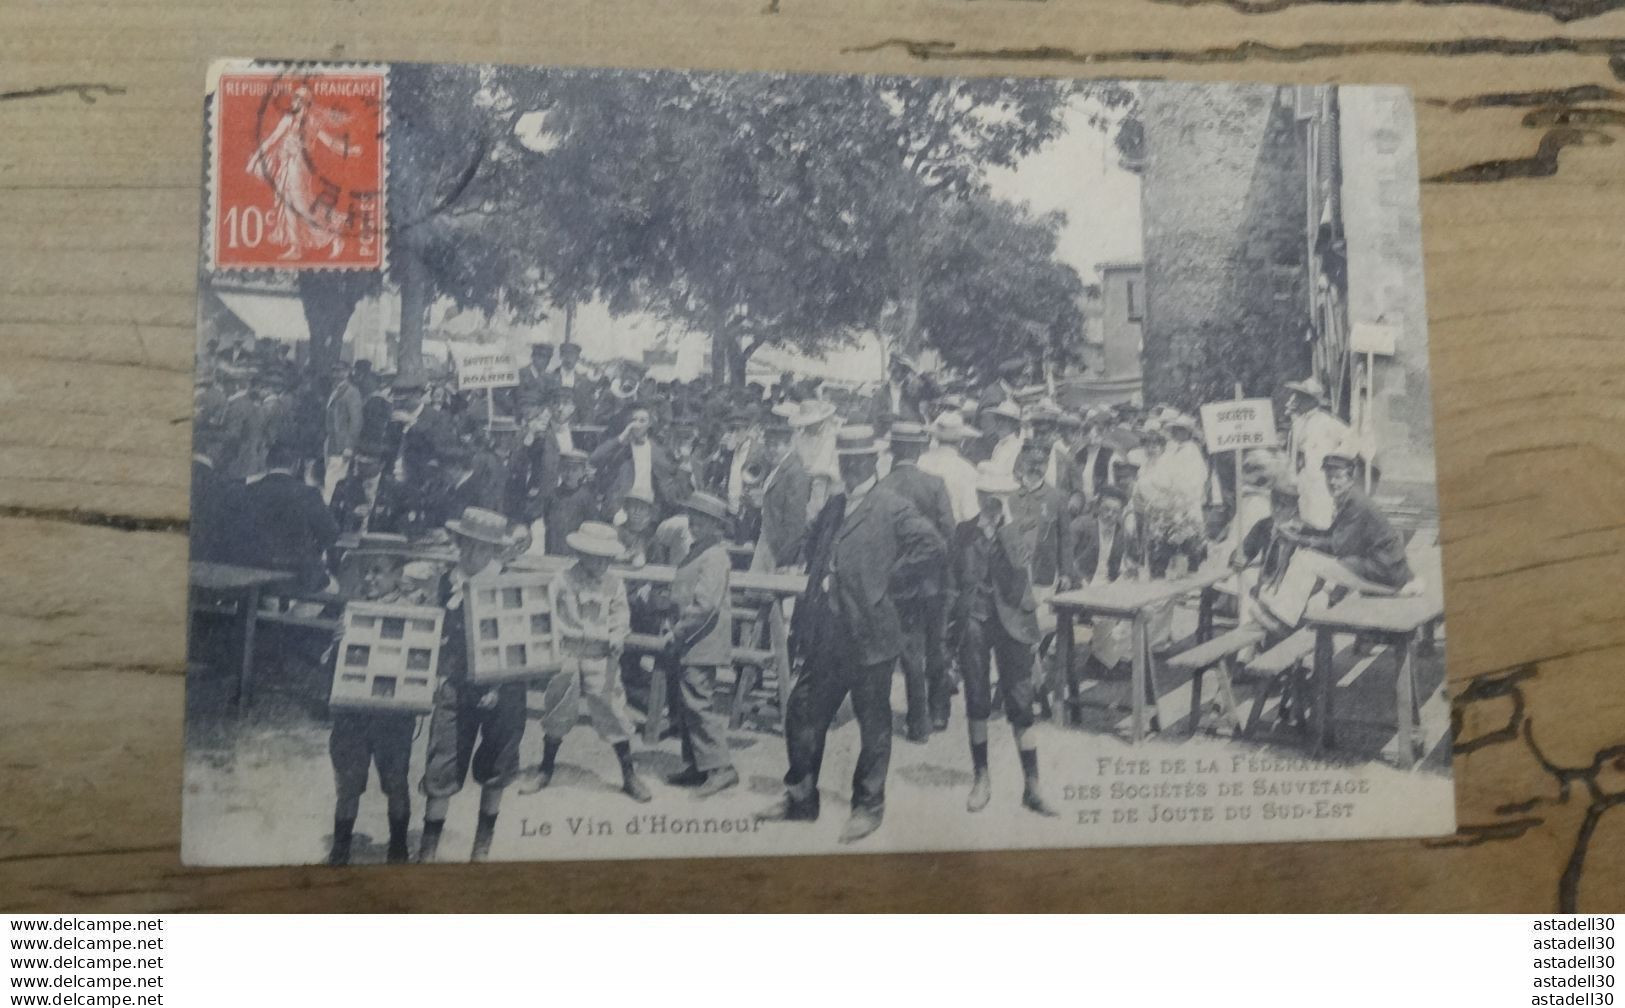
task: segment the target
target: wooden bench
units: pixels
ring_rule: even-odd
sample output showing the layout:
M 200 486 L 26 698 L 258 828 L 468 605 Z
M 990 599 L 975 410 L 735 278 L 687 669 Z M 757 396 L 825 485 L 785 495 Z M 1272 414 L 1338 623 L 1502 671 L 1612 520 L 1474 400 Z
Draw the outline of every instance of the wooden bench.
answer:
M 1232 674 L 1235 657 L 1240 651 L 1264 641 L 1265 633 L 1261 628 L 1254 626 L 1239 626 L 1167 659 L 1166 666 L 1172 671 L 1188 671 L 1191 675 L 1191 708 L 1187 734 L 1194 735 L 1199 725 L 1202 706 L 1203 677 L 1209 668 L 1214 668 L 1217 680 L 1216 687 L 1222 715 L 1229 718 L 1235 730 L 1240 732 L 1241 724 L 1233 691 Z
M 1270 695 L 1279 690 L 1284 704 L 1293 691 L 1292 674 L 1315 649 L 1317 635 L 1306 629 L 1294 632 L 1263 652 L 1246 664 L 1246 672 L 1264 680 L 1265 684 L 1253 702 L 1246 725 L 1242 730 L 1243 737 L 1250 737 L 1255 730 Z
M 788 655 L 777 650 L 782 642 L 776 633 L 767 648 L 739 644 L 733 647 L 731 654 L 735 677 L 729 723 L 729 729 L 739 729 L 750 707 L 751 695 L 762 682 L 766 670 L 777 670 L 788 665 Z M 647 713 L 642 732 L 643 743 L 652 747 L 658 743 L 666 727 L 667 685 L 664 670 L 658 667 L 651 674 Z M 757 609 L 735 610 L 735 634 L 743 641 L 759 641 Z M 662 639 L 659 635 L 634 633 L 627 636 L 627 649 L 653 653 L 662 650 Z M 787 693 L 787 682 L 779 685 L 778 716 L 782 722 L 784 704 L 781 696 Z

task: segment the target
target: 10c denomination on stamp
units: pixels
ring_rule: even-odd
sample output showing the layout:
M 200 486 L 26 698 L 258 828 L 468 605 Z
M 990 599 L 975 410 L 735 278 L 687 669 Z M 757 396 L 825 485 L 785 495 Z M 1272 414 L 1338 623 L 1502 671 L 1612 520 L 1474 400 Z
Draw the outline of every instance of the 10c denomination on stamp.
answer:
M 212 219 L 209 262 L 213 269 L 380 269 L 385 262 L 384 217 L 386 72 L 381 68 L 280 68 L 245 65 L 221 70 L 212 98 Z

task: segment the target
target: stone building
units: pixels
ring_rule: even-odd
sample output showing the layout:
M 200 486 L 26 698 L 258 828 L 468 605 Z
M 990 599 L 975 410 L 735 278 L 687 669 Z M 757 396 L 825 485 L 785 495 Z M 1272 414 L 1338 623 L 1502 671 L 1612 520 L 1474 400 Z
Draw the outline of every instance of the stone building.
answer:
M 1275 395 L 1283 381 L 1313 373 L 1328 388 L 1331 408 L 1360 431 L 1363 445 L 1382 469 L 1385 486 L 1432 507 L 1433 460 L 1413 122 L 1408 96 L 1401 89 L 1156 84 L 1142 88 L 1143 152 L 1140 158 L 1145 275 L 1144 342 L 1147 400 L 1191 407 L 1222 397 Z M 1365 347 L 1392 352 L 1370 357 L 1375 380 L 1367 385 Z

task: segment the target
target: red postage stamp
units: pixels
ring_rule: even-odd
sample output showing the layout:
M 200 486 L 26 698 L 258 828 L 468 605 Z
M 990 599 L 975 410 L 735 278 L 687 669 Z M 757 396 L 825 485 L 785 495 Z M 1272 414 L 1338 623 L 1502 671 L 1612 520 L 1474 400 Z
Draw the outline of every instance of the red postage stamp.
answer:
M 212 195 L 209 263 L 216 269 L 380 269 L 384 264 L 386 72 L 381 68 L 262 67 L 245 64 L 221 69 L 213 94 Z

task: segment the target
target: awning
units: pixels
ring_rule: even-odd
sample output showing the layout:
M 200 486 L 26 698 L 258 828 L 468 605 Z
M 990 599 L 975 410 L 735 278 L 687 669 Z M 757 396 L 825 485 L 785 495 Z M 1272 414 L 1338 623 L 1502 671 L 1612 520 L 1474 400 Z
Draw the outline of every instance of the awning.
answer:
M 290 344 L 309 340 L 309 334 L 300 299 L 296 294 L 288 293 L 223 290 L 217 288 L 215 292 L 225 306 L 259 337 L 271 337 Z

